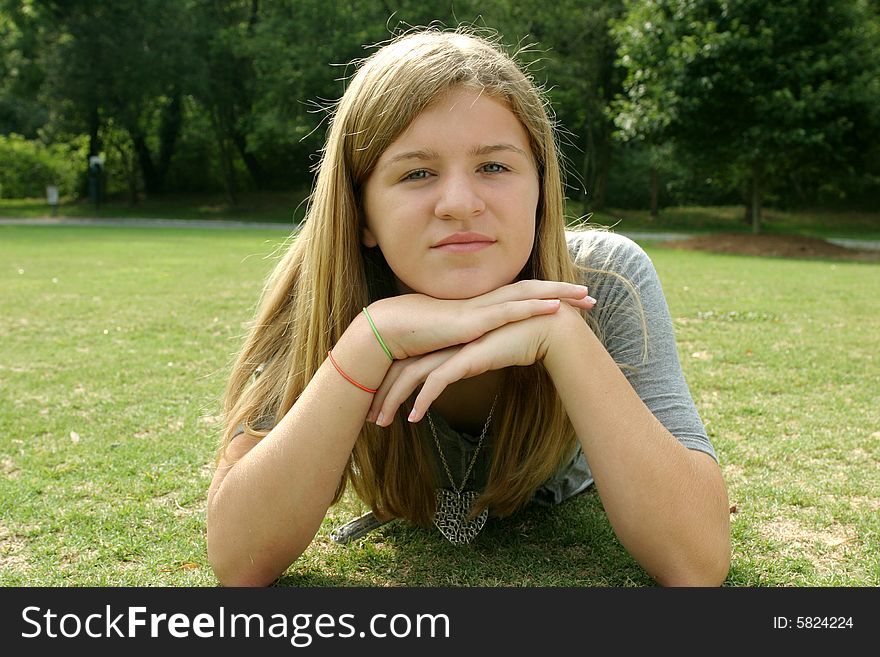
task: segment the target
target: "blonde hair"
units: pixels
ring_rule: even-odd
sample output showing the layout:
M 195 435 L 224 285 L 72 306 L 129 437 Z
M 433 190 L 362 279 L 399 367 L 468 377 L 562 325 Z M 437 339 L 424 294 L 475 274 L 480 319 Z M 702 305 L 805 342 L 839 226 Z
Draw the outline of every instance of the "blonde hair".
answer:
M 452 32 L 429 29 L 398 37 L 363 61 L 333 113 L 303 229 L 269 276 L 255 320 L 233 368 L 225 398 L 226 427 L 220 450 L 221 455 L 240 425 L 258 437 L 286 414 L 363 305 L 394 292 L 388 289 L 389 270 L 378 249 L 367 250 L 360 242 L 363 221 L 359 191 L 383 152 L 426 107 L 454 88 L 466 87 L 505 101 L 527 131 L 541 180 L 534 249 L 522 275 L 528 278 L 580 282 L 583 277 L 573 263 L 566 244 L 562 179 L 553 123 L 537 86 L 500 48 L 487 39 L 459 30 Z M 533 493 L 574 453 L 575 434 L 546 370 L 538 364 L 524 368 L 510 368 L 505 375 L 495 426 L 494 450 L 488 481 L 473 513 L 489 507 L 495 515 L 508 515 L 531 499 Z M 362 428 L 333 502 L 338 501 L 348 482 L 379 517 L 404 517 L 417 524 L 428 525 L 434 513 L 434 455 L 428 442 L 418 439 L 416 427 L 405 421 L 404 409 L 387 430 L 368 423 Z

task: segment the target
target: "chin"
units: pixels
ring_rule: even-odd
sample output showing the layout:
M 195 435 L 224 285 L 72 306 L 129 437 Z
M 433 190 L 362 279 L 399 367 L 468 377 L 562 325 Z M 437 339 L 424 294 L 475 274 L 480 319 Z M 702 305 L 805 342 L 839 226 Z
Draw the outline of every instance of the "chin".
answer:
M 458 282 L 440 285 L 433 285 L 424 293 L 433 297 L 441 299 L 460 300 L 476 297 L 489 292 L 506 284 L 503 282 L 482 282 L 468 281 L 463 283 Z
M 396 277 L 397 288 L 401 294 L 410 293 L 419 293 L 439 299 L 462 300 L 476 297 L 518 280 L 517 271 L 512 274 L 497 272 L 492 275 L 488 275 L 483 271 L 473 271 L 467 272 L 457 272 L 450 275 L 436 277 L 431 279 L 406 282 Z

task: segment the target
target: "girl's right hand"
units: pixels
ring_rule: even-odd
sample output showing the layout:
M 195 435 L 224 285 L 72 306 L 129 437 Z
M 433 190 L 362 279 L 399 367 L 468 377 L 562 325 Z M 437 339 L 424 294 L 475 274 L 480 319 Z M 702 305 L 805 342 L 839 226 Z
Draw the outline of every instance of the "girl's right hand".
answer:
M 558 311 L 560 300 L 574 307 L 586 309 L 592 308 L 594 301 L 588 296 L 588 287 L 569 283 L 537 280 L 525 280 L 507 285 L 473 298 L 458 300 L 437 299 L 423 294 L 409 294 L 383 299 L 370 305 L 369 311 L 379 331 L 395 359 L 407 358 L 470 342 L 501 326 L 539 315 L 551 314 Z

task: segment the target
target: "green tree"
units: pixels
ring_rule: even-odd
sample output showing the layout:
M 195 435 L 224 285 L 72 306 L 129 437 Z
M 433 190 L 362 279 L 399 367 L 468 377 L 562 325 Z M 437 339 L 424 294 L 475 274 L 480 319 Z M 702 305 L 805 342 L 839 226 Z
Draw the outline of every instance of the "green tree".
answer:
M 180 131 L 182 98 L 188 83 L 189 64 L 195 60 L 191 37 L 192 29 L 191 15 L 184 4 L 153 1 L 120 0 L 109 2 L 86 0 L 47 0 L 39 3 L 23 3 L 24 10 L 13 15 L 19 27 L 25 26 L 40 39 L 38 62 L 43 74 L 41 93 L 43 103 L 50 109 L 48 123 L 57 135 L 84 133 L 89 135 L 89 156 L 101 153 L 101 129 L 110 120 L 129 134 L 147 192 L 162 191 Z
M 0 0 L 0 135 L 15 133 L 31 138 L 37 137 L 38 129 L 48 120 L 48 112 L 39 99 L 40 89 L 43 83 L 44 73 L 39 61 L 40 35 L 41 31 L 30 3 L 11 0 Z
M 573 192 L 593 210 L 600 210 L 606 203 L 608 174 L 612 165 L 614 125 L 606 107 L 621 90 L 622 75 L 616 64 L 616 45 L 610 32 L 611 21 L 623 13 L 623 0 L 560 0 L 551 4 L 537 0 L 499 0 L 495 2 L 456 3 L 457 17 L 467 16 L 498 30 L 509 49 L 525 63 L 537 82 L 545 86 L 562 135 L 561 148 L 567 162 L 568 182 Z
M 876 109 L 880 69 L 875 15 L 864 0 L 790 0 L 768 3 L 757 0 L 627 0 L 627 13 L 615 26 L 620 63 L 627 71 L 625 91 L 617 107 L 617 124 L 624 136 L 656 145 L 671 141 L 697 164 L 740 182 L 745 189 L 754 233 L 760 230 L 763 198 L 766 191 L 800 173 L 812 180 L 851 167 L 862 159 L 860 144 L 867 135 L 876 134 Z

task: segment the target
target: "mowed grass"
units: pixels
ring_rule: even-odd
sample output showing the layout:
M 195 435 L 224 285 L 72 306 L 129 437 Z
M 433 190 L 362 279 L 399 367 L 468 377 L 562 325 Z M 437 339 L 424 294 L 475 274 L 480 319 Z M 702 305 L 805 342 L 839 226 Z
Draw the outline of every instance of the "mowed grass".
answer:
M 205 550 L 205 496 L 220 428 L 220 399 L 228 369 L 279 245 L 287 238 L 282 231 L 222 231 L 117 227 L 0 226 L 0 585 L 95 586 L 216 586 Z M 732 506 L 733 560 L 728 586 L 843 586 L 880 584 L 880 363 L 880 264 L 723 256 L 646 246 L 661 275 L 675 320 L 682 361 L 696 401 L 721 458 Z M 352 496 L 331 510 L 312 546 L 278 583 L 283 585 L 446 586 L 640 586 L 653 584 L 617 541 L 594 490 L 552 510 L 527 509 L 510 518 L 491 521 L 472 545 L 455 548 L 436 533 L 394 522 L 344 548 L 329 540 L 329 529 L 365 510 Z

